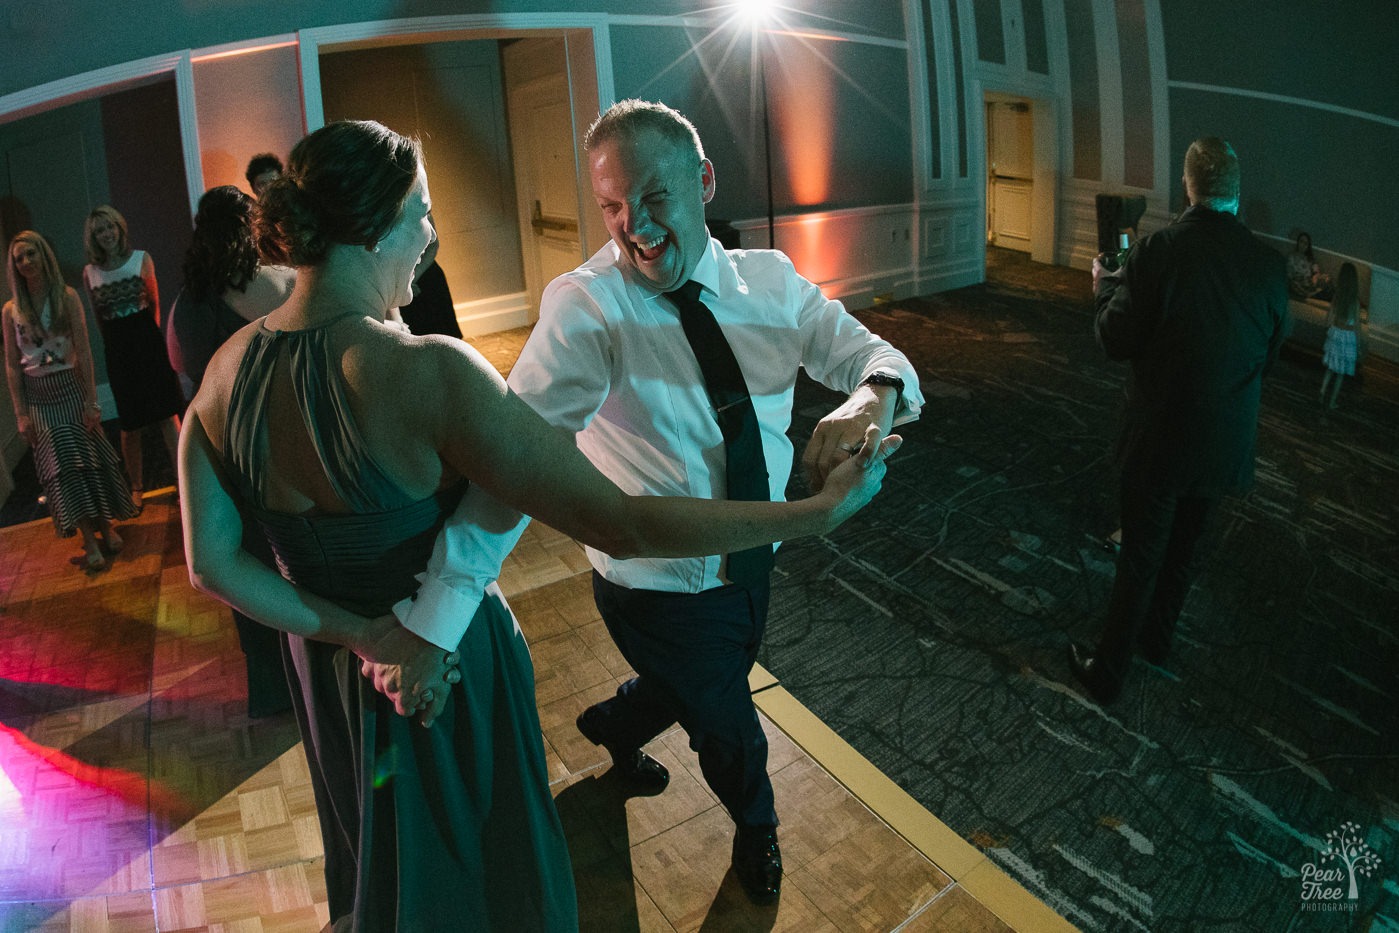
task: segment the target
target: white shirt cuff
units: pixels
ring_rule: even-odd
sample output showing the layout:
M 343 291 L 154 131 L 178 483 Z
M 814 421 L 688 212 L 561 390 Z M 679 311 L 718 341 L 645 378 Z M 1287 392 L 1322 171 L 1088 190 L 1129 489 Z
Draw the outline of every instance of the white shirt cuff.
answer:
M 456 651 L 481 603 L 482 595 L 479 591 L 475 597 L 467 597 L 435 578 L 419 575 L 422 584 L 415 599 L 405 598 L 391 608 L 402 625 L 422 638 L 447 651 Z

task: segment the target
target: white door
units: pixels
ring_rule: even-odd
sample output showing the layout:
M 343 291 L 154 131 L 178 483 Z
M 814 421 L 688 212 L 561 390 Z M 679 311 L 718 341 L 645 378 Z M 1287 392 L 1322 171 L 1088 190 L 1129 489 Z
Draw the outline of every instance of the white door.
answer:
M 526 287 L 530 303 L 530 320 L 537 320 L 541 293 L 552 279 L 579 266 L 583 258 L 579 227 L 579 191 L 573 116 L 562 40 L 528 40 L 506 47 L 505 74 L 525 270 Z
M 988 241 L 996 245 L 1024 252 L 1030 252 L 1031 246 L 1034 161 L 1033 116 L 1029 103 L 1020 101 L 988 101 L 986 107 L 987 116 L 988 176 L 987 198 L 988 220 Z

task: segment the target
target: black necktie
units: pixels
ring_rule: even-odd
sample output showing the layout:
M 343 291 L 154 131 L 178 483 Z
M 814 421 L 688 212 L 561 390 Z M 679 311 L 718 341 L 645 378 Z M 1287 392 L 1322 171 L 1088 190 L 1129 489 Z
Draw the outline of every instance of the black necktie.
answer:
M 698 363 L 725 442 L 728 499 L 752 501 L 770 501 L 769 481 L 757 417 L 740 367 L 712 312 L 699 300 L 701 285 L 692 280 L 667 294 L 679 310 L 681 323 Z M 767 578 L 773 563 L 772 546 L 766 545 L 727 555 L 727 576 L 730 581 L 749 587 L 760 584 Z

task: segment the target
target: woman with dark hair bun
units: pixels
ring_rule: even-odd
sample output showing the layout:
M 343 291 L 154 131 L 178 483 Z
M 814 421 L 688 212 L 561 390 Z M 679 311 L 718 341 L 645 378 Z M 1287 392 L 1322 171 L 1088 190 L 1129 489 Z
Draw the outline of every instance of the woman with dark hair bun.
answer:
M 829 530 L 859 509 L 877 491 L 894 438 L 883 444 L 873 428 L 864 454 L 838 467 L 817 496 L 797 502 L 744 502 L 626 495 L 594 469 L 573 443 L 507 390 L 500 375 L 464 342 L 436 335 L 414 336 L 384 325 L 387 312 L 409 301 L 415 266 L 434 238 L 427 181 L 417 143 L 372 122 L 341 122 L 317 130 L 295 146 L 285 173 L 262 196 L 255 223 L 262 259 L 299 267 L 292 297 L 258 324 L 239 331 L 215 354 L 187 418 L 180 448 L 186 555 L 193 584 L 280 631 L 299 687 L 293 694 L 320 816 L 331 918 L 337 930 L 575 930 L 577 915 L 572 870 L 549 786 L 528 649 L 513 615 L 491 583 L 456 652 L 431 644 L 400 625 L 388 609 L 414 592 L 442 523 L 471 484 L 503 502 L 513 527 L 517 508 L 612 555 L 671 556 L 723 553 Z M 272 547 L 280 575 L 244 551 L 245 516 Z

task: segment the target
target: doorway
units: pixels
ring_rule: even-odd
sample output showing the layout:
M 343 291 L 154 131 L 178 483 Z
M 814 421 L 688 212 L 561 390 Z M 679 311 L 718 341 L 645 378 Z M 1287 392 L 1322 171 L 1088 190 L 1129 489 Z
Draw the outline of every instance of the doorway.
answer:
M 82 231 L 89 211 L 102 203 L 116 206 L 128 223 L 131 245 L 148 253 L 155 263 L 163 315 L 178 291 L 181 264 L 190 239 L 190 208 L 184 161 L 176 83 L 170 73 L 101 88 L 80 100 L 0 124 L 0 244 L 6 245 L 20 230 L 35 229 L 54 249 L 64 281 L 82 294 L 82 269 L 86 262 Z M 0 387 L 0 499 L 8 486 L 11 467 L 23 456 L 26 444 L 18 433 L 7 386 Z M 83 300 L 99 404 L 113 412 L 101 332 Z
M 438 261 L 446 277 L 462 334 L 474 336 L 526 325 L 537 318 L 540 293 L 553 276 L 576 267 L 583 259 L 589 231 L 580 216 L 577 139 L 596 110 L 598 96 L 589 35 L 580 29 L 542 34 L 498 31 L 471 31 L 414 42 L 400 37 L 321 47 L 318 61 L 323 119 L 373 119 L 422 141 L 440 244 Z
M 524 289 L 497 40 L 489 39 L 405 44 L 322 53 L 320 57 L 321 98 L 326 122 L 342 119 L 371 119 L 421 141 L 440 245 L 437 260 L 446 277 L 459 320 L 482 298 L 520 294 Z
M 1061 183 L 1059 114 L 1064 107 L 1053 94 L 1042 94 L 1036 89 L 1008 86 L 989 88 L 977 81 L 973 92 L 982 95 L 981 129 L 986 145 L 978 154 L 984 160 L 978 169 L 986 176 L 985 199 L 986 242 L 1029 254 L 1032 261 L 1052 265 L 1058 261 L 1057 237 L 1059 188 Z
M 1032 108 L 1029 100 L 988 93 L 985 102 L 987 188 L 986 193 L 987 217 L 986 231 L 988 244 L 1030 254 L 1033 228 L 1034 178 L 1034 133 Z
M 577 267 L 584 257 L 582 246 L 580 186 L 581 171 L 568 77 L 567 52 L 563 38 L 538 38 L 508 43 L 502 50 L 514 169 L 525 283 L 529 298 L 530 322 L 537 319 L 543 290 L 554 278 Z

